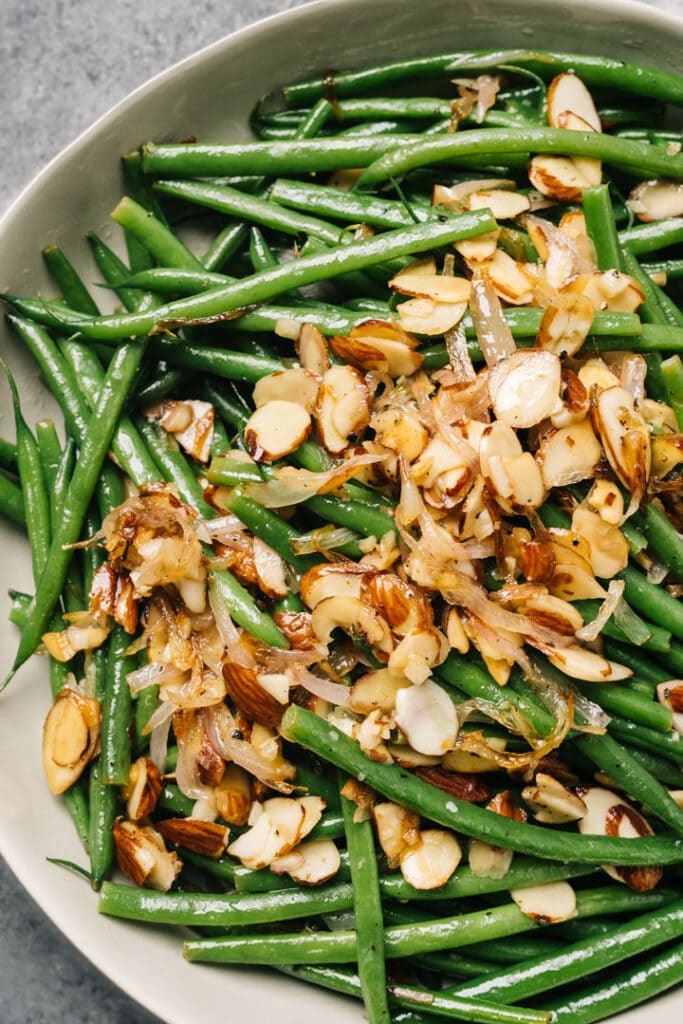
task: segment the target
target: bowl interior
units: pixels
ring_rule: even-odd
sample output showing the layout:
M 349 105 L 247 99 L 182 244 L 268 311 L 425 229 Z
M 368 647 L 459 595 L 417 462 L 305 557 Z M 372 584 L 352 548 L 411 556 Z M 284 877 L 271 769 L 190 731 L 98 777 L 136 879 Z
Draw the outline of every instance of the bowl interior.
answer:
M 98 280 L 83 239 L 93 229 L 118 248 L 121 243 L 107 216 L 123 191 L 117 156 L 149 139 L 174 140 L 195 136 L 203 141 L 239 140 L 248 136 L 248 115 L 259 98 L 287 82 L 319 72 L 450 49 L 499 48 L 547 48 L 594 53 L 679 70 L 683 22 L 638 4 L 608 0 L 564 4 L 535 0 L 422 0 L 417 4 L 399 0 L 332 0 L 292 10 L 219 42 L 153 80 L 103 118 L 53 162 L 22 195 L 0 224 L 0 290 L 32 295 L 53 294 L 40 257 L 41 246 L 58 242 L 90 282 Z M 0 849 L 33 896 L 64 931 L 105 973 L 151 1010 L 173 1024 L 190 1024 L 222 1006 L 257 1018 L 278 1007 L 280 1024 L 313 1024 L 323 1012 L 329 1021 L 354 1023 L 362 1019 L 356 1004 L 275 976 L 187 965 L 180 956 L 180 937 L 148 927 L 128 925 L 96 916 L 95 899 L 77 879 L 46 864 L 46 855 L 84 860 L 65 813 L 44 787 L 40 762 L 40 731 L 48 700 L 45 665 L 34 658 L 0 700 L 0 805 L 3 815 Z M 31 590 L 28 550 L 20 532 L 2 522 L 0 532 L 4 563 L 0 600 L 1 674 L 9 667 L 16 642 L 15 629 L 7 624 L 7 586 Z M 27 419 L 53 414 L 55 407 L 31 362 L 20 349 L 4 322 L 0 323 L 0 349 L 17 373 Z M 664 1021 L 666 1013 L 681 1009 L 681 996 L 671 996 L 627 1016 L 630 1023 Z M 0 383 L 0 436 L 13 436 L 7 389 Z

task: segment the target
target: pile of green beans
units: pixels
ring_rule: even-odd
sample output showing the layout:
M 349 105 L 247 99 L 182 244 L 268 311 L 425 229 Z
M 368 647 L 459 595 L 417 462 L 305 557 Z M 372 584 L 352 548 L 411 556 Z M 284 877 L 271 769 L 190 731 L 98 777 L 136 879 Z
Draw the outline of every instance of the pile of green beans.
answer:
M 397 303 L 387 281 L 422 255 L 440 259 L 457 243 L 486 236 L 500 227 L 489 209 L 449 211 L 432 205 L 433 184 L 502 177 L 527 190 L 526 162 L 537 153 L 603 161 L 604 184 L 583 191 L 582 209 L 599 268 L 631 276 L 645 297 L 637 312 L 596 311 L 582 353 L 640 352 L 646 361 L 648 397 L 669 405 L 683 433 L 683 314 L 676 285 L 683 276 L 683 216 L 636 224 L 623 197 L 643 178 L 683 181 L 682 134 L 669 127 L 668 109 L 683 106 L 683 78 L 651 68 L 585 55 L 512 50 L 441 54 L 296 82 L 252 113 L 253 142 L 149 143 L 122 158 L 128 191 L 111 214 L 125 241 L 126 261 L 95 234 L 85 240 L 105 287 L 96 292 L 56 244 L 42 251 L 56 290 L 54 298 L 2 295 L 16 339 L 33 357 L 63 414 L 64 432 L 49 420 L 28 425 L 9 370 L 16 438 L 0 440 L 0 514 L 28 536 L 35 592 L 13 594 L 12 621 L 20 631 L 17 652 L 0 692 L 67 613 L 82 611 L 105 552 L 87 541 L 129 492 L 163 480 L 202 521 L 229 514 L 282 557 L 293 580 L 327 557 L 360 559 L 370 538 L 399 537 L 394 490 L 351 480 L 333 493 L 308 495 L 291 517 L 258 503 L 258 486 L 274 478 L 274 466 L 249 459 L 244 429 L 253 411 L 252 389 L 262 378 L 299 364 L 291 341 L 304 323 L 333 338 L 370 319 L 391 320 Z M 129 635 L 117 625 L 103 646 L 64 663 L 48 659 L 52 698 L 74 677 L 85 681 L 102 708 L 101 739 L 90 765 L 63 797 L 87 854 L 100 913 L 145 923 L 194 929 L 183 950 L 192 962 L 266 965 L 302 981 L 362 1000 L 369 1024 L 425 1024 L 439 1017 L 496 1024 L 591 1024 L 683 983 L 683 804 L 683 745 L 678 714 L 657 700 L 657 686 L 683 672 L 683 552 L 675 467 L 666 501 L 647 501 L 622 525 L 631 560 L 619 575 L 629 616 L 605 623 L 599 642 L 605 655 L 633 670 L 633 678 L 616 684 L 573 683 L 538 653 L 501 688 L 477 654 L 451 651 L 432 678 L 457 706 L 469 701 L 491 714 L 482 731 L 507 741 L 509 752 L 528 754 L 529 742 L 499 723 L 521 719 L 538 742 L 556 735 L 557 709 L 537 679 L 577 702 L 558 770 L 585 784 L 608 784 L 641 806 L 653 833 L 634 840 L 512 820 L 433 785 L 411 769 L 373 760 L 334 723 L 292 702 L 278 728 L 297 771 L 296 786 L 325 799 L 326 811 L 309 838 L 333 840 L 341 853 L 335 877 L 310 889 L 268 869 L 249 869 L 227 853 L 214 859 L 180 847 L 184 868 L 170 891 L 157 893 L 111 881 L 115 824 L 135 758 L 149 753 L 148 723 L 160 705 L 157 685 L 132 695 L 126 676 L 141 665 Z M 418 891 L 380 854 L 372 824 L 341 791 L 350 778 L 456 835 L 516 853 L 504 877 L 481 877 L 462 864 L 440 888 Z M 283 652 L 290 645 L 274 613 L 305 610 L 295 592 L 275 603 L 217 562 L 209 545 L 204 547 L 210 600 L 260 643 Z M 209 462 L 200 466 L 145 412 L 168 399 L 209 401 L 216 415 Z M 604 127 L 603 133 L 547 127 L 546 83 L 570 69 L 592 90 Z M 511 891 L 570 880 L 577 894 L 575 919 L 550 925 L 524 914 L 510 896 Z M 482 117 L 466 111 L 453 132 L 454 76 L 503 74 L 503 87 Z M 193 816 L 194 802 L 174 780 L 178 751 L 171 738 L 155 820 Z M 503 317 L 519 349 L 533 347 L 545 313 L 540 306 L 505 306 Z M 601 866 L 663 868 L 663 882 L 646 893 L 606 879 Z M 498 244 L 522 263 L 539 259 L 522 220 L 505 228 Z M 291 463 L 316 474 L 335 465 L 314 434 L 291 455 Z M 445 337 L 418 339 L 425 372 L 449 370 L 452 353 Z M 572 517 L 555 499 L 545 502 L 533 529 L 567 529 Z M 488 768 L 484 778 L 493 792 L 509 789 L 521 807 L 522 774 Z M 484 359 L 471 314 L 462 319 L 463 344 L 476 365 Z M 202 251 L 185 243 L 184 223 L 191 218 L 210 234 Z M 587 700 L 605 714 L 605 729 L 586 732 Z M 587 624 L 599 615 L 600 601 L 575 604 Z M 540 213 L 554 222 L 574 207 L 559 201 Z M 503 585 L 492 558 L 483 571 L 491 590 Z M 326 529 L 341 538 L 330 556 L 318 546 Z M 357 637 L 361 663 L 381 667 Z M 348 192 L 328 177 L 347 173 L 354 183 Z M 567 508 L 586 495 L 569 488 Z

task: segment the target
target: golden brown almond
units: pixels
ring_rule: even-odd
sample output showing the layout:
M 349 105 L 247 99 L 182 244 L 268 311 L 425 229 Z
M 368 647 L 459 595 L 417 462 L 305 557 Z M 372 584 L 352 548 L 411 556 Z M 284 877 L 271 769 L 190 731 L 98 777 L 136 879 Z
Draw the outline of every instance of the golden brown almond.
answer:
M 250 667 L 234 662 L 223 664 L 223 674 L 229 695 L 238 707 L 250 718 L 264 725 L 275 727 L 279 725 L 286 706 L 278 701 L 259 683 L 256 670 Z
M 182 862 L 175 853 L 166 849 L 162 836 L 154 829 L 148 826 L 141 826 L 119 817 L 113 824 L 112 833 L 117 861 L 124 874 L 136 885 L 143 885 L 163 891 L 168 891 L 182 868 Z
M 323 334 L 312 323 L 304 323 L 301 327 L 298 337 L 295 343 L 295 350 L 298 358 L 303 368 L 320 377 L 329 369 L 330 363 L 326 340 Z
M 397 867 L 402 857 L 410 848 L 414 847 L 419 843 L 420 835 L 419 828 L 420 818 L 417 813 L 393 802 L 381 802 L 372 806 L 372 816 L 374 821 L 379 843 L 386 856 L 390 868 Z
M 292 647 L 297 650 L 304 651 L 313 649 L 317 643 L 312 627 L 311 614 L 307 612 L 281 611 L 274 614 L 273 619 L 275 623 L 284 634 Z
M 404 581 L 393 573 L 380 573 L 363 578 L 361 588 L 361 599 L 369 604 L 386 619 L 392 630 L 401 637 L 415 629 L 427 629 L 432 627 L 434 623 L 432 606 L 425 593 L 417 586 Z
M 414 774 L 424 781 L 462 800 L 472 803 L 479 803 L 491 798 L 491 790 L 489 786 L 475 776 L 456 773 L 448 771 L 440 767 L 418 767 Z
M 371 567 L 347 560 L 338 562 L 322 563 L 311 568 L 303 576 L 300 582 L 300 599 L 310 608 L 314 608 L 322 599 L 333 596 L 349 596 L 360 597 L 364 577 L 370 577 L 376 570 Z
M 518 549 L 520 569 L 527 581 L 534 583 L 544 583 L 552 578 L 555 568 L 555 557 L 552 543 L 546 539 L 530 541 L 521 540 Z
M 252 780 L 248 773 L 242 768 L 235 764 L 228 764 L 221 780 L 214 790 L 214 797 L 218 814 L 231 825 L 242 826 L 247 823 L 252 802 Z
M 217 860 L 225 851 L 229 838 L 229 829 L 221 824 L 189 818 L 177 818 L 175 819 L 166 819 L 157 823 L 156 828 L 163 837 L 167 841 L 201 855 Z
M 43 730 L 42 755 L 45 774 L 50 791 L 55 795 L 63 793 L 78 779 L 96 751 L 99 742 L 100 728 L 100 706 L 98 701 L 84 696 L 74 689 L 65 686 L 58 694 L 46 718 Z
M 126 809 L 128 818 L 133 821 L 138 821 L 151 815 L 155 809 L 163 787 L 159 770 L 150 758 L 142 756 L 131 765 L 128 781 L 121 794 L 126 801 Z

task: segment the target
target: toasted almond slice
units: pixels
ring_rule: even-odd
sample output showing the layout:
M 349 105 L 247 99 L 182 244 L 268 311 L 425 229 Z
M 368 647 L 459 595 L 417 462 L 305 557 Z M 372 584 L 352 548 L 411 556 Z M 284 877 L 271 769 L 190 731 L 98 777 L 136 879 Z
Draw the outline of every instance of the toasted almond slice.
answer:
M 372 569 L 350 561 L 344 562 L 321 563 L 313 567 L 305 573 L 300 582 L 300 595 L 302 600 L 309 608 L 313 608 L 325 598 L 340 596 L 349 596 L 360 598 L 365 578 L 374 574 Z
M 683 183 L 662 179 L 655 179 L 641 182 L 631 192 L 626 203 L 642 222 L 650 222 L 662 219 L 683 216 Z
M 497 770 L 498 766 L 495 760 L 464 750 L 456 748 L 447 752 L 442 759 L 443 768 L 456 772 L 478 774 Z M 505 750 L 507 745 L 506 739 L 502 737 L 488 737 L 487 742 L 488 746 L 501 752 Z
M 404 879 L 416 889 L 424 891 L 438 888 L 445 885 L 457 868 L 462 858 L 462 853 L 459 843 L 453 834 L 439 829 L 430 829 L 420 832 L 420 843 L 404 853 L 400 861 L 400 869 Z
M 222 669 L 228 693 L 239 709 L 250 718 L 269 726 L 279 726 L 285 706 L 262 684 L 255 668 L 235 662 L 225 661 Z
M 577 164 L 575 160 L 569 157 L 549 155 L 533 156 L 529 163 L 528 172 L 530 183 L 543 195 L 561 202 L 581 202 L 583 189 L 600 183 L 601 174 L 597 181 L 596 168 L 591 168 L 591 173 L 586 174 L 587 167 Z
M 449 645 L 441 632 L 433 627 L 415 629 L 405 635 L 390 655 L 388 665 L 390 670 L 402 674 L 413 683 L 418 684 L 423 683 L 431 675 L 433 667 L 442 663 L 448 655 Z
M 256 677 L 260 686 L 276 700 L 281 704 L 285 705 L 289 703 L 289 691 L 292 685 L 292 678 L 287 672 L 275 673 L 271 673 L 259 672 Z
M 546 435 L 536 454 L 536 459 L 540 466 L 544 484 L 547 489 L 568 486 L 592 477 L 602 457 L 602 448 L 595 434 L 590 419 L 586 418 L 577 424 L 552 431 Z
M 593 422 L 602 442 L 605 454 L 618 479 L 633 495 L 634 500 L 639 501 L 646 491 L 651 465 L 650 432 L 641 415 L 635 408 L 632 394 L 621 386 L 604 389 L 598 395 L 593 408 Z
M 351 688 L 348 705 L 349 709 L 359 714 L 367 715 L 376 710 L 387 713 L 393 711 L 398 691 L 411 684 L 400 674 L 392 672 L 388 669 L 380 669 L 369 673 L 357 679 Z
M 392 451 L 403 455 L 409 463 L 414 462 L 420 455 L 427 444 L 429 437 L 428 432 L 416 416 L 412 416 L 404 410 L 390 408 L 373 414 L 370 425 L 374 431 L 377 442 Z
M 602 656 L 577 645 L 559 649 L 549 648 L 544 649 L 550 662 L 571 678 L 594 682 L 614 682 L 631 677 L 633 673 L 630 669 L 615 662 L 610 661 Z
M 498 879 L 505 877 L 511 865 L 513 858 L 513 851 L 505 848 L 494 846 L 482 840 L 472 839 L 469 844 L 469 851 L 468 862 L 472 873 L 478 877 Z
M 361 597 L 384 617 L 395 634 L 404 636 L 416 629 L 430 629 L 434 622 L 432 605 L 426 594 L 416 586 L 391 573 L 384 572 L 368 575 L 362 582 Z
M 148 826 L 144 827 L 120 818 L 113 823 L 112 832 L 117 860 L 122 871 L 134 884 L 153 888 L 164 892 L 169 890 L 182 868 L 182 862 L 175 853 L 166 850 L 162 836 L 154 829 Z
M 464 208 L 467 198 L 473 193 L 492 190 L 516 190 L 516 181 L 509 179 L 475 179 L 457 183 L 450 187 L 438 184 L 434 186 L 432 197 L 432 205 L 438 205 L 459 211 Z
M 530 206 L 529 199 L 525 194 L 513 191 L 496 189 L 492 190 L 481 190 L 471 193 L 468 199 L 469 210 L 476 210 L 486 208 L 490 209 L 495 219 L 500 220 L 511 219 L 529 210 Z
M 333 454 L 341 454 L 353 439 L 362 434 L 370 422 L 371 398 L 367 386 L 360 372 L 351 365 L 332 366 L 324 375 L 317 402 L 315 415 L 322 443 Z
M 594 307 L 588 296 L 570 293 L 560 293 L 554 297 L 546 307 L 536 339 L 536 347 L 554 353 L 562 359 L 573 356 L 579 351 L 590 331 L 594 316 Z
M 545 824 L 563 824 L 579 820 L 586 815 L 587 809 L 583 800 L 554 777 L 544 772 L 537 772 L 533 785 L 525 787 L 522 791 L 522 799 L 530 808 L 536 820 Z
M 322 377 L 330 367 L 330 362 L 327 343 L 323 334 L 312 323 L 303 323 L 295 343 L 295 350 L 302 367 L 317 377 Z
M 497 419 L 516 429 L 524 429 L 533 426 L 554 413 L 560 406 L 561 365 L 558 356 L 549 351 L 529 350 L 514 353 L 506 359 L 500 360 L 489 372 L 489 390 Z
M 589 297 L 596 311 L 624 312 L 634 313 L 644 301 L 644 295 L 637 283 L 632 277 L 614 269 L 579 275 L 571 282 L 567 289 L 568 293 L 579 293 Z
M 259 587 L 264 594 L 272 599 L 285 596 L 289 589 L 286 578 L 286 564 L 279 554 L 257 536 L 253 538 L 253 559 Z
M 603 521 L 612 525 L 617 525 L 622 522 L 624 513 L 624 505 L 622 493 L 614 482 L 609 480 L 596 480 L 587 497 L 588 504 L 598 512 Z
M 509 303 L 517 305 L 523 305 L 531 302 L 533 298 L 532 281 L 523 268 L 523 266 L 501 249 L 497 249 L 487 266 L 488 276 L 497 294 Z
M 581 382 L 589 393 L 595 388 L 598 391 L 613 387 L 620 386 L 620 380 L 609 368 L 602 358 L 595 357 L 589 359 L 580 366 L 578 372 L 578 376 Z
M 217 813 L 228 823 L 237 826 L 244 826 L 247 822 L 252 802 L 251 781 L 250 777 L 244 769 L 234 763 L 226 764 L 222 778 L 214 790 L 214 796 Z
M 679 680 L 668 680 L 659 684 L 656 691 L 659 702 L 670 709 L 673 713 L 673 729 L 679 733 L 683 733 L 683 681 Z
M 466 654 L 470 646 L 470 642 L 463 625 L 462 620 L 458 611 L 455 607 L 450 606 L 445 609 L 443 625 L 446 637 L 450 647 L 462 654 Z
M 163 787 L 159 770 L 150 758 L 142 756 L 131 765 L 128 781 L 121 794 L 126 801 L 126 810 L 128 818 L 133 821 L 138 821 L 152 814 L 156 806 Z
M 416 298 L 400 304 L 396 308 L 401 326 L 407 331 L 421 335 L 432 336 L 446 333 L 459 323 L 468 308 L 466 303 L 451 304 L 442 302 L 436 302 L 430 299 Z
M 397 694 L 395 715 L 397 724 L 406 737 L 411 747 L 420 753 L 435 756 L 443 755 L 454 746 L 458 731 L 458 721 L 454 704 L 444 690 L 433 681 L 429 679 L 421 685 L 408 687 Z
M 592 569 L 596 576 L 602 579 L 610 579 L 625 568 L 628 563 L 629 553 L 628 543 L 619 527 L 605 522 L 598 513 L 586 508 L 578 508 L 573 511 L 572 522 L 572 530 L 584 537 L 589 542 L 591 551 L 590 559 Z
M 308 816 L 310 823 L 310 814 L 307 814 L 307 808 L 300 800 L 287 797 L 273 797 L 263 802 L 262 807 L 263 812 L 275 829 L 277 835 L 281 845 L 278 856 L 286 853 L 296 845 L 302 837 L 302 830 Z
M 653 436 L 651 443 L 651 474 L 655 480 L 661 480 L 665 477 L 677 466 L 683 462 L 683 439 L 679 433 L 672 435 L 663 434 Z
M 579 612 L 568 602 L 546 593 L 525 600 L 522 605 L 524 614 L 538 624 L 552 628 L 564 635 L 572 636 L 585 625 L 583 619 Z
M 547 104 L 547 115 L 550 126 L 555 128 L 562 127 L 560 118 L 563 113 L 569 111 L 581 118 L 594 132 L 602 132 L 601 121 L 590 93 L 583 81 L 572 71 L 562 73 L 554 78 L 548 87 Z
M 257 871 L 268 866 L 277 856 L 281 855 L 281 840 L 274 825 L 266 814 L 262 814 L 251 827 L 234 841 L 230 845 L 227 852 L 241 861 L 244 866 Z M 299 808 L 301 821 L 303 818 L 303 813 Z
M 573 562 L 557 560 L 554 572 L 548 586 L 550 593 L 567 601 L 574 601 L 594 599 L 604 599 L 605 593 L 593 574 L 589 564 L 581 565 Z
M 540 469 L 530 452 L 525 452 L 521 455 L 512 457 L 489 456 L 489 475 L 486 480 L 495 494 L 496 500 L 504 511 L 513 512 L 524 512 L 541 506 L 545 499 L 545 489 Z
M 287 874 L 296 882 L 302 885 L 320 885 L 337 874 L 341 863 L 339 850 L 332 840 L 313 840 L 301 844 L 288 854 L 278 857 L 271 863 L 270 868 L 276 875 Z
M 418 844 L 420 840 L 419 825 L 419 815 L 415 812 L 407 809 L 393 802 L 383 802 L 372 805 L 371 811 L 375 826 L 379 843 L 388 860 L 389 867 L 394 868 L 398 865 L 403 854 Z
M 297 798 L 297 801 L 304 810 L 304 818 L 300 830 L 300 840 L 306 837 L 319 823 L 326 805 L 325 800 L 318 796 L 314 795 L 310 795 Z
M 556 923 L 574 918 L 576 911 L 576 894 L 568 882 L 560 881 L 532 887 L 520 888 L 510 890 L 510 895 L 519 908 L 526 916 L 545 923 Z
M 341 359 L 365 370 L 376 369 L 388 373 L 391 377 L 410 376 L 422 366 L 423 356 L 402 342 L 391 339 L 370 337 L 366 339 L 335 336 L 329 340 L 332 351 Z
M 456 251 L 461 255 L 468 265 L 475 265 L 485 263 L 492 259 L 496 251 L 502 230 L 498 229 L 469 239 L 465 239 L 454 244 Z
M 312 615 L 312 624 L 315 635 L 323 643 L 329 643 L 334 630 L 340 628 L 367 644 L 374 650 L 388 656 L 394 647 L 389 627 L 385 619 L 374 610 L 356 597 L 346 596 L 334 596 L 323 599 L 315 605 Z
M 622 797 L 603 787 L 577 787 L 577 792 L 584 802 L 588 812 L 578 823 L 579 833 L 586 834 L 617 836 L 624 838 L 637 838 L 651 836 L 653 832 L 646 819 Z M 655 887 L 661 879 L 663 872 L 662 868 L 655 866 L 618 867 L 603 865 L 603 869 L 611 877 L 624 883 L 636 891 L 647 891 Z
M 79 692 L 69 687 L 64 687 L 58 694 L 46 718 L 43 730 L 42 752 L 43 766 L 50 791 L 55 795 L 63 793 L 78 779 L 93 756 L 98 745 L 100 732 L 100 706 L 98 701 L 84 696 Z
M 257 409 L 272 401 L 285 401 L 303 406 L 310 415 L 315 408 L 319 387 L 319 378 L 304 368 L 298 367 L 293 367 L 267 375 L 259 379 L 254 386 L 253 395 L 254 404 Z
M 206 463 L 209 459 L 214 426 L 214 409 L 210 403 L 198 400 L 186 400 L 182 401 L 167 401 L 146 410 L 145 417 L 159 423 L 168 433 L 172 433 L 181 447 L 198 461 Z
M 459 304 L 468 301 L 471 290 L 470 282 L 465 278 L 448 275 L 439 275 L 435 273 L 424 273 L 415 270 L 409 266 L 406 270 L 402 271 L 389 281 L 389 286 L 402 294 L 431 299 L 436 302 L 450 304 Z
M 271 462 L 281 458 L 297 449 L 310 434 L 312 425 L 310 416 L 302 405 L 289 401 L 275 400 L 264 404 L 253 413 L 246 424 L 244 436 L 249 453 L 258 462 Z

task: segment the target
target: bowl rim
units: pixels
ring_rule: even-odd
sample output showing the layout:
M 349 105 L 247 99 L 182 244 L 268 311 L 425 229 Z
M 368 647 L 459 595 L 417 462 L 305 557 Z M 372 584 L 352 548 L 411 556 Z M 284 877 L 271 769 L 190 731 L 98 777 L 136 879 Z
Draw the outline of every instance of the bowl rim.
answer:
M 262 33 L 276 29 L 278 24 L 303 19 L 324 9 L 342 16 L 345 8 L 358 5 L 359 0 L 305 0 L 296 7 L 273 13 L 241 27 L 202 47 L 151 76 L 113 104 L 45 163 L 11 201 L 0 216 L 0 238 L 15 219 L 23 215 L 37 189 L 66 163 L 83 146 L 97 139 L 114 120 L 126 114 L 149 95 L 196 64 L 210 59 L 224 50 L 239 46 Z M 37 893 L 30 883 L 31 872 L 9 855 L 10 844 L 3 828 L 0 832 L 0 852 L 12 872 L 34 901 L 65 937 L 82 952 L 99 971 L 151 1013 L 159 1014 L 159 1007 L 149 987 L 125 978 L 118 966 L 113 966 L 98 952 L 92 954 L 79 946 L 80 930 L 70 926 L 68 919 L 61 916 L 44 893 Z M 601 12 L 613 18 L 647 19 L 656 27 L 674 32 L 683 39 L 683 12 L 665 11 L 638 0 L 571 0 L 574 11 Z

